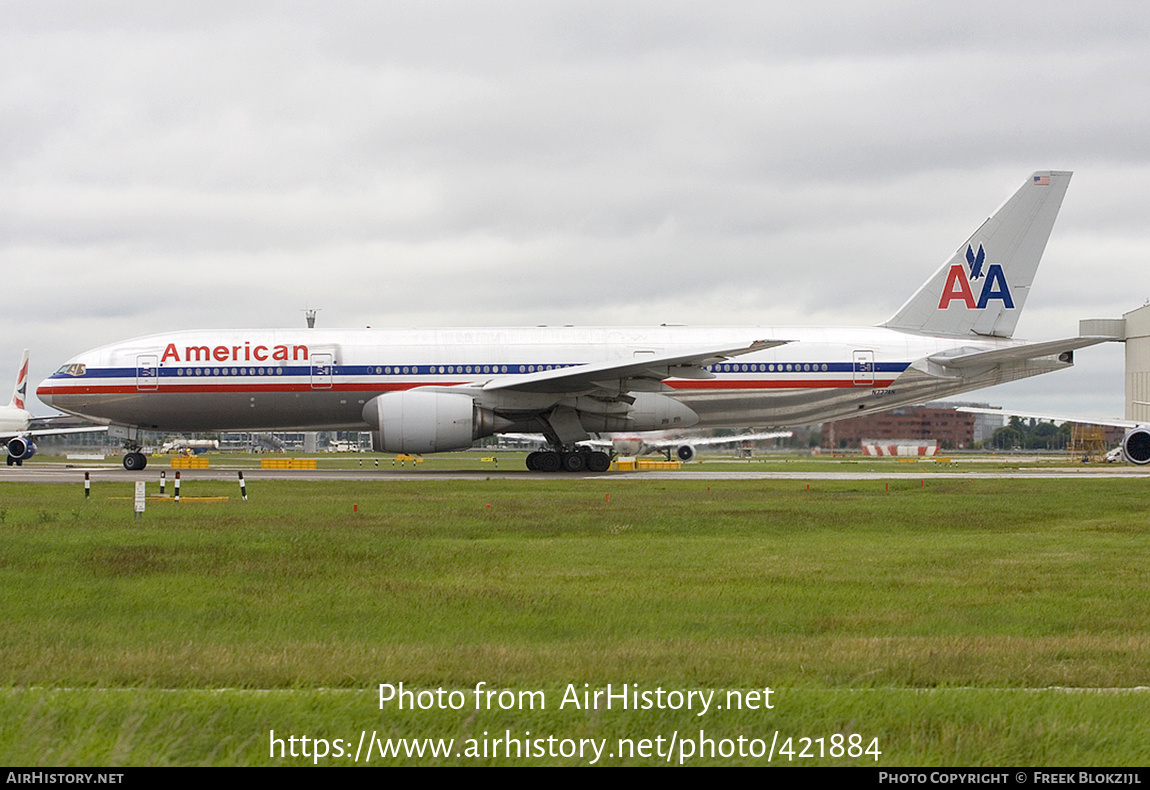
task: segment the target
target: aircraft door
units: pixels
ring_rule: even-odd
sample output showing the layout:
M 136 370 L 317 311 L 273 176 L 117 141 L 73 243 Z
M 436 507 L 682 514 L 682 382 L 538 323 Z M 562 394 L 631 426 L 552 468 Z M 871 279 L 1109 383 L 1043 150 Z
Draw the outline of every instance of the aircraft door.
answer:
M 333 361 L 332 354 L 328 353 L 316 353 L 311 355 L 311 389 L 332 389 Z
M 158 380 L 159 376 L 158 359 L 157 355 L 137 355 L 136 381 L 137 391 L 154 391 L 158 389 Z
M 853 353 L 853 383 L 855 387 L 869 386 L 873 386 L 875 379 L 875 373 L 874 352 L 869 350 L 855 350 Z

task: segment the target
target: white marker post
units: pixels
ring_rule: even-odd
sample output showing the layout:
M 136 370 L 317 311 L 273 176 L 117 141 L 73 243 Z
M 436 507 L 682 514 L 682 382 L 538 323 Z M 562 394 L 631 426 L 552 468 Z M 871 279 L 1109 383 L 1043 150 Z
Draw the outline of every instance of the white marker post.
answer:
M 248 499 L 246 491 L 246 486 L 242 471 L 239 471 L 238 474 L 239 478 L 239 482 L 242 498 L 245 503 Z
M 143 481 L 136 481 L 135 486 L 134 509 L 136 518 L 139 518 L 145 512 L 146 498 L 146 483 Z
M 160 494 L 162 497 L 165 493 L 166 479 L 166 472 L 161 470 L 160 479 Z

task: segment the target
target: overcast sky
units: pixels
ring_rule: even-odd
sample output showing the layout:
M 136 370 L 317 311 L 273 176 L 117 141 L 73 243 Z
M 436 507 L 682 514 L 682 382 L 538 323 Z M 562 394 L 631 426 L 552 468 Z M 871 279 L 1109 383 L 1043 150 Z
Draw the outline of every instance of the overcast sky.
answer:
M 589 2 L 54 2 L 4 2 L 0 36 L 0 261 L 6 286 L 0 333 L 0 382 L 12 378 L 22 348 L 31 347 L 33 385 L 73 355 L 96 345 L 170 329 L 303 326 L 305 306 L 320 308 L 319 324 L 326 327 L 557 324 L 873 324 L 883 321 L 1036 169 L 1076 171 L 1017 334 L 1035 340 L 1075 335 L 1079 318 L 1120 316 L 1150 300 L 1150 60 L 1150 14 L 1141 2 Z M 985 392 L 979 397 L 1010 407 L 1122 416 L 1123 349 L 1113 345 L 1077 352 L 1078 368 Z

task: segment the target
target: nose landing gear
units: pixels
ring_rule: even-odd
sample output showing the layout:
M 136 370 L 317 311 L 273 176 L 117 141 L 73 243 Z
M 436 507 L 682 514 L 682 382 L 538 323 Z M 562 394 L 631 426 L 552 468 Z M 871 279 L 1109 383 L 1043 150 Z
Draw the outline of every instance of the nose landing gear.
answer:
M 137 450 L 133 450 L 124 454 L 122 461 L 125 470 L 130 471 L 139 471 L 144 469 L 147 464 L 147 460 L 146 456 Z

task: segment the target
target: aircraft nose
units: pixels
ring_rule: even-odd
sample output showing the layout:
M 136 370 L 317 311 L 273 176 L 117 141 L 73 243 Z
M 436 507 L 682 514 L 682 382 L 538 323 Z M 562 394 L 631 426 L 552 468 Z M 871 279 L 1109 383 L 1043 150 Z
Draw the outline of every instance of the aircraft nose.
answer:
M 45 405 L 52 406 L 52 397 L 48 389 L 49 380 L 47 378 L 37 386 L 36 393 L 38 399 Z

